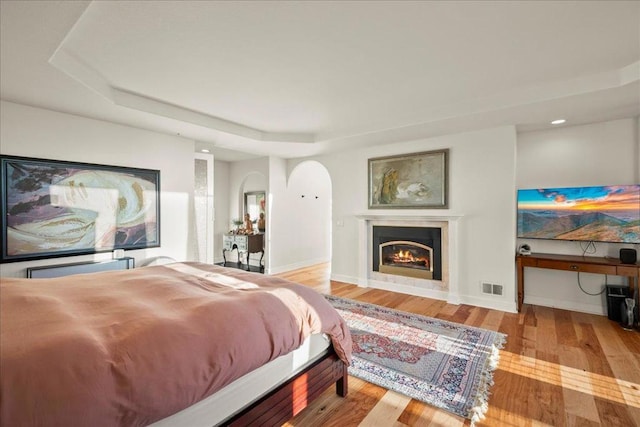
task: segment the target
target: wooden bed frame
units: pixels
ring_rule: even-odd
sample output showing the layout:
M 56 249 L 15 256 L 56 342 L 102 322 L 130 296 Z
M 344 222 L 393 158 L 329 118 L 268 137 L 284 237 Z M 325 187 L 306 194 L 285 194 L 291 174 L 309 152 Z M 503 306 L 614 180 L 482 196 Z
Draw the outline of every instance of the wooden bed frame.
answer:
M 250 426 L 279 426 L 292 418 L 304 409 L 330 386 L 335 383 L 337 394 L 342 397 L 346 397 L 348 390 L 348 377 L 346 364 L 340 360 L 331 347 L 327 353 L 307 368 L 290 379 L 283 384 L 243 410 L 229 420 L 222 423 L 223 426 L 237 427 Z

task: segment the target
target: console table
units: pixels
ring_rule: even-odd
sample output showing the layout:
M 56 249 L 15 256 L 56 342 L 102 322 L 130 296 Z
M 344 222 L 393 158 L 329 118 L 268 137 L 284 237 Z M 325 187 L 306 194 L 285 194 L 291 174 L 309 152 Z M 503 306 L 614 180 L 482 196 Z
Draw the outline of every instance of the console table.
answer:
M 518 312 L 520 311 L 524 300 L 524 268 L 529 267 L 558 270 L 612 275 L 628 277 L 629 289 L 632 295 L 640 274 L 640 264 L 622 264 L 619 259 L 612 258 L 566 255 L 540 254 L 534 253 L 530 255 L 516 255 L 517 271 L 517 284 L 518 288 L 517 303 Z
M 238 262 L 242 264 L 241 257 L 241 253 L 246 253 L 247 265 L 247 270 L 249 267 L 249 255 L 252 253 L 256 253 L 261 252 L 262 254 L 259 262 L 262 269 L 262 260 L 264 256 L 264 234 L 245 235 L 235 234 L 225 234 L 223 237 L 223 248 L 222 250 L 224 262 L 226 265 L 226 251 L 231 251 L 235 249 L 238 251 Z

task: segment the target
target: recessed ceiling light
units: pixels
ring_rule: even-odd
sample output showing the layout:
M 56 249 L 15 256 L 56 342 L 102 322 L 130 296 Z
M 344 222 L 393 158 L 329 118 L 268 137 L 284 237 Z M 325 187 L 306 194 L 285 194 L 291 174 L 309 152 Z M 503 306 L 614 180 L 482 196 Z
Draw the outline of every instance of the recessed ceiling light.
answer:
M 553 125 L 556 125 L 565 123 L 566 121 L 566 119 L 556 119 L 558 120 L 554 120 L 550 123 Z
M 211 151 L 207 149 L 202 149 L 201 152 L 205 153 L 209 153 Z

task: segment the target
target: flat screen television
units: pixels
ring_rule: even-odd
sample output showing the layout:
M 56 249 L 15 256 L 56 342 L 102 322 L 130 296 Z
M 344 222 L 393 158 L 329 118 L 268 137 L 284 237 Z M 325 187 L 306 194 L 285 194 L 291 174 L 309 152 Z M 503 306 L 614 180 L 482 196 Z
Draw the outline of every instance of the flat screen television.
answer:
M 586 241 L 640 244 L 640 185 L 619 185 L 615 186 L 604 186 L 534 189 L 518 189 L 517 206 L 517 237 L 532 239 L 552 239 L 572 241 Z

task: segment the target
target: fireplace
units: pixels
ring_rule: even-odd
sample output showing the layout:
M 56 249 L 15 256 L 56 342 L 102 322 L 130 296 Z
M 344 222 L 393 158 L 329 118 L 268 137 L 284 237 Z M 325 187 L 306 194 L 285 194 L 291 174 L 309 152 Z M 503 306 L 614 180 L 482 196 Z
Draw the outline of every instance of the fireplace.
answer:
M 373 226 L 372 248 L 373 260 L 372 266 L 373 270 L 382 273 L 422 279 L 437 280 L 442 280 L 441 228 L 422 227 Z
M 357 278 L 352 282 L 364 287 L 369 287 L 442 300 L 455 304 L 461 303 L 459 287 L 458 231 L 459 223 L 463 216 L 454 214 L 442 215 L 429 214 L 415 215 L 402 212 L 397 214 L 383 213 L 358 215 L 358 249 L 359 257 Z M 391 241 L 407 241 L 420 244 L 432 249 L 432 280 L 380 272 L 380 245 Z M 342 281 L 348 281 L 350 277 L 344 277 Z

